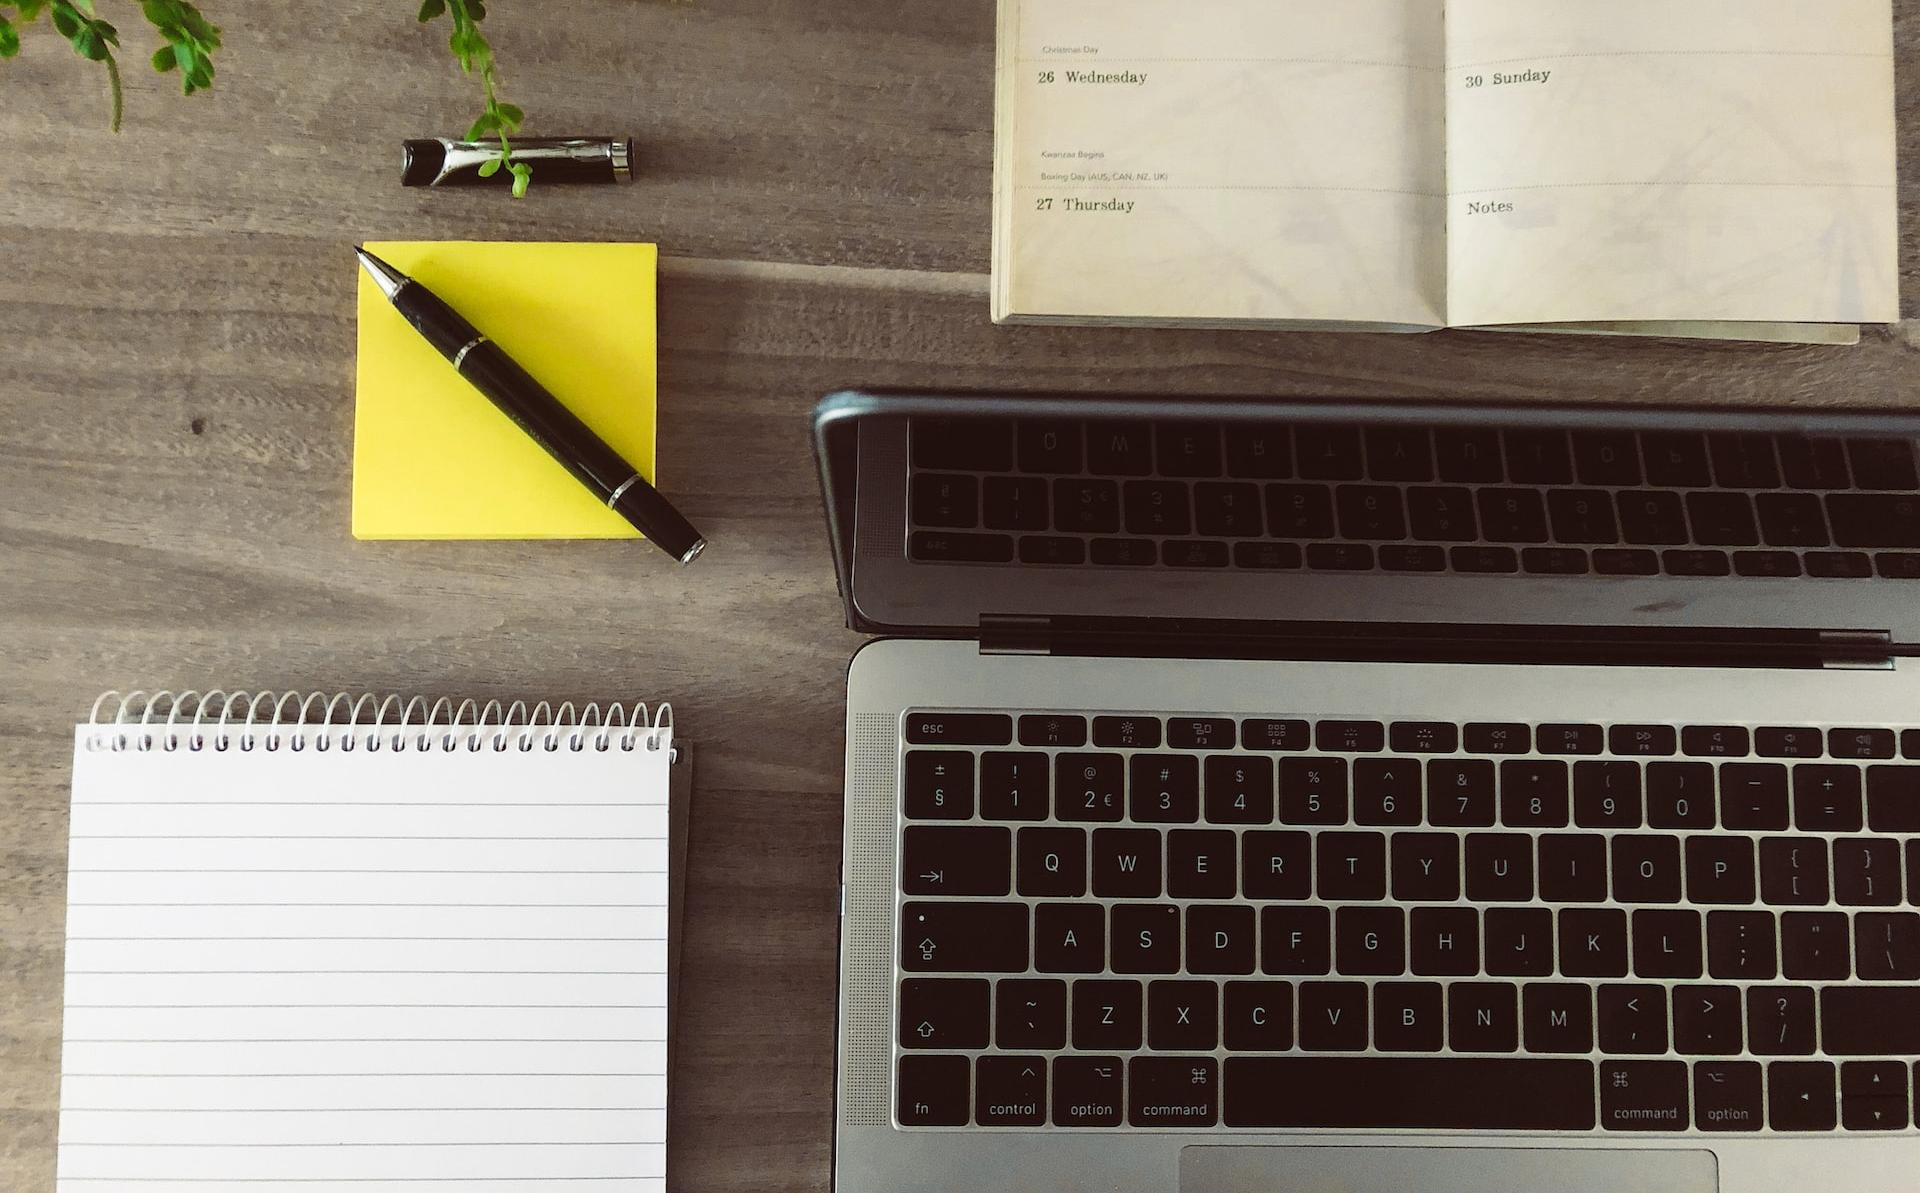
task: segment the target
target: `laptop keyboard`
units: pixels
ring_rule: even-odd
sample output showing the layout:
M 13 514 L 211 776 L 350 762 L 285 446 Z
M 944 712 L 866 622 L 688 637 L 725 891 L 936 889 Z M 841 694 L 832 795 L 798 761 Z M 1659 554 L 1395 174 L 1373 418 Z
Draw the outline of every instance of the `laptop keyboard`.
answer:
M 1920 1068 L 1920 730 L 1879 727 L 1401 722 L 1371 720 L 919 711 L 905 715 L 900 798 L 896 1114 L 901 1127 L 1385 1129 L 1648 1132 L 1892 1132 L 1910 1130 Z
M 1255 424 L 966 420 L 921 418 L 910 423 L 910 558 L 921 562 L 1287 571 L 1714 577 L 1920 578 L 1920 477 L 1911 441 L 1815 439 L 1776 435 Z

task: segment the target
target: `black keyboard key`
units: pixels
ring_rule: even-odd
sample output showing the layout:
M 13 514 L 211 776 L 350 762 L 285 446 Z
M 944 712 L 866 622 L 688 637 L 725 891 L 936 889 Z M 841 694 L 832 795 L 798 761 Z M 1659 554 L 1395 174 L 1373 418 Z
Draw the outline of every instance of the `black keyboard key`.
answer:
M 1849 471 L 1842 442 L 1834 439 L 1819 439 L 1796 436 L 1782 436 L 1776 442 L 1785 484 L 1790 488 L 1807 490 L 1844 489 L 1850 486 Z
M 1021 472 L 1071 474 L 1080 472 L 1083 458 L 1082 424 L 1072 421 L 1023 420 L 1016 427 L 1017 462 Z
M 1076 898 L 1087 894 L 1087 839 L 1085 829 L 1058 827 L 1026 827 L 1019 830 L 1017 837 L 1017 889 L 1021 895 L 1033 897 Z
M 1733 554 L 1734 574 L 1752 578 L 1797 578 L 1803 573 L 1798 555 L 1788 551 L 1740 551 Z
M 1605 901 L 1607 896 L 1608 868 L 1605 838 L 1597 833 L 1545 834 L 1538 839 L 1538 882 L 1540 899 L 1553 903 L 1595 903 Z
M 1519 570 L 1519 556 L 1512 548 L 1483 546 L 1461 546 L 1452 548 L 1449 553 L 1450 564 L 1455 571 L 1473 574 L 1516 574 Z
M 1447 556 L 1444 550 L 1435 546 L 1384 545 L 1378 549 L 1379 566 L 1384 570 L 1406 572 L 1441 572 L 1447 570 Z M 1915 561 L 1920 561 L 1920 556 L 1914 556 Z
M 1198 974 L 1252 974 L 1256 961 L 1254 908 L 1246 905 L 1196 905 L 1188 908 L 1186 931 L 1186 972 Z
M 1721 818 L 1727 828 L 1749 831 L 1783 831 L 1790 824 L 1787 768 L 1778 763 L 1726 763 L 1719 770 Z M 1771 731 L 1763 729 L 1760 733 L 1760 752 L 1766 755 L 1770 742 L 1766 735 Z M 1814 748 L 1818 749 L 1818 736 L 1816 732 Z
M 1801 557 L 1808 576 L 1819 578 L 1870 578 L 1874 572 L 1871 558 L 1863 553 L 1839 552 L 1810 552 Z
M 1267 424 L 1232 424 L 1225 428 L 1227 471 L 1231 476 L 1259 480 L 1285 479 L 1293 475 L 1291 436 L 1287 427 Z
M 1624 834 L 1612 839 L 1612 882 L 1615 900 L 1624 903 L 1677 903 L 1681 901 L 1682 881 L 1679 839 L 1673 836 Z
M 1886 985 L 1878 986 L 1824 986 L 1819 995 L 1821 1036 L 1825 1051 L 1831 1055 L 1855 1056 L 1912 1055 L 1920 1052 L 1920 985 Z
M 1007 828 L 994 826 L 936 826 L 910 825 L 902 831 L 901 890 L 910 895 L 988 896 L 1009 894 L 1012 880 L 1011 833 Z
M 1356 428 L 1332 426 L 1302 426 L 1295 429 L 1296 459 L 1299 475 L 1307 480 L 1360 480 L 1363 475 L 1361 436 Z
M 1605 1061 L 1600 1064 L 1600 1124 L 1605 1130 L 1628 1132 L 1675 1132 L 1687 1130 L 1692 1120 L 1692 1109 L 1688 1099 L 1688 1068 L 1684 1061 Z
M 1536 750 L 1544 754 L 1569 755 L 1596 755 L 1603 752 L 1604 734 L 1600 726 L 1591 724 L 1549 723 L 1540 725 L 1536 731 Z
M 1657 574 L 1659 570 L 1659 558 L 1654 552 L 1641 550 L 1597 550 L 1592 553 L 1592 561 L 1595 572 L 1602 575 L 1625 575 L 1648 576 Z
M 1019 716 L 1017 724 L 1018 739 L 1021 745 L 1067 748 L 1079 748 L 1087 743 L 1087 722 L 1085 717 L 1059 714 L 1039 714 Z
M 1706 916 L 1708 975 L 1717 979 L 1770 980 L 1778 976 L 1774 917 L 1768 912 L 1733 911 L 1712 911 Z
M 1648 480 L 1651 485 L 1672 488 L 1702 488 L 1712 484 L 1706 447 L 1703 437 L 1697 433 L 1683 432 L 1679 433 L 1649 433 L 1642 436 L 1642 446 Z
M 1681 733 L 1682 750 L 1686 755 L 1698 757 L 1726 757 L 1747 755 L 1750 747 L 1750 734 L 1746 728 L 1734 726 L 1707 726 L 1686 726 Z
M 1167 834 L 1167 893 L 1172 897 L 1186 899 L 1228 899 L 1234 897 L 1237 887 L 1235 869 L 1239 844 L 1234 833 L 1228 830 L 1173 830 Z
M 1058 1056 L 1053 1063 L 1053 1090 L 1052 1121 L 1057 1127 L 1118 1127 L 1124 1119 L 1124 1067 L 1120 1058 L 1113 1056 L 1075 1056 Z
M 1820 757 L 1824 753 L 1823 736 L 1820 730 L 1810 727 L 1763 727 L 1754 732 L 1754 752 L 1763 757 L 1810 758 Z
M 1733 835 L 1701 835 L 1688 837 L 1685 844 L 1686 885 L 1687 897 L 1691 902 L 1712 905 L 1749 904 L 1756 899 L 1756 878 L 1753 843 L 1749 837 Z
M 1450 827 L 1491 827 L 1496 821 L 1495 769 L 1493 762 L 1484 760 L 1435 760 L 1428 762 L 1429 821 L 1435 825 Z
M 1584 575 L 1589 573 L 1588 555 L 1585 551 L 1571 548 L 1526 548 L 1521 552 L 1523 566 L 1528 573 L 1543 575 Z
M 1444 487 L 1415 487 L 1407 490 L 1406 500 L 1412 537 L 1429 542 L 1461 542 L 1475 540 L 1478 536 L 1471 492 L 1464 488 Z
M 1039 904 L 1034 911 L 1034 969 L 1048 973 L 1098 973 L 1105 969 L 1105 911 L 1103 905 L 1084 903 Z
M 1616 495 L 1622 538 L 1629 544 L 1651 546 L 1680 544 L 1689 540 L 1681 498 L 1676 492 L 1638 490 L 1622 492 Z
M 1004 420 L 965 418 L 914 418 L 910 425 L 911 454 L 915 468 L 950 471 L 1005 472 L 1012 466 L 1012 425 Z
M 1278 784 L 1281 823 L 1301 825 L 1340 825 L 1348 822 L 1347 762 L 1341 758 L 1319 757 L 1290 757 L 1281 759 Z
M 1789 912 L 1780 916 L 1783 976 L 1797 980 L 1838 980 L 1846 978 L 1851 973 L 1851 945 L 1849 920 L 1842 912 Z
M 1709 447 L 1715 482 L 1723 488 L 1746 489 L 1765 489 L 1779 487 L 1780 472 L 1775 458 L 1771 436 L 1757 433 L 1722 433 L 1709 436 Z
M 1355 823 L 1365 825 L 1419 825 L 1422 820 L 1421 773 L 1418 760 L 1402 758 L 1363 758 L 1355 761 L 1352 782 L 1353 818 Z
M 1643 824 L 1641 770 L 1635 763 L 1615 761 L 1582 761 L 1573 765 L 1574 823 L 1583 828 L 1633 829 Z M 1619 732 L 1617 727 L 1614 732 L 1616 743 Z
M 1826 499 L 1828 518 L 1836 543 L 1842 547 L 1911 548 L 1920 547 L 1920 497 L 1905 495 L 1830 494 Z
M 1825 904 L 1830 896 L 1826 845 L 1821 839 L 1808 837 L 1768 837 L 1761 840 L 1759 848 L 1761 872 L 1761 898 L 1764 903 L 1779 906 L 1801 906 Z
M 1183 536 L 1191 533 L 1191 513 L 1188 501 L 1188 486 L 1177 482 L 1157 481 L 1129 481 L 1124 486 L 1123 502 L 1126 532 L 1135 535 L 1168 536 Z
M 1916 471 L 1912 444 L 1908 440 L 1849 440 L 1846 445 L 1856 487 L 1863 489 L 1886 490 L 1912 490 L 1920 487 L 1920 475 Z
M 983 979 L 950 979 L 906 978 L 900 982 L 898 1017 L 899 1045 L 907 1049 L 978 1049 L 987 1047 L 989 1036 L 989 983 Z
M 1809 494 L 1762 494 L 1756 500 L 1762 537 L 1769 545 L 1785 547 L 1825 547 L 1829 542 L 1824 513 L 1818 498 Z
M 1638 444 L 1632 432 L 1574 431 L 1572 437 L 1578 479 L 1581 484 L 1612 487 L 1626 487 L 1640 484 L 1642 476 Z
M 1668 1047 L 1668 1030 L 1667 997 L 1663 987 L 1655 985 L 1608 984 L 1599 987 L 1597 995 L 1598 1047 L 1603 1052 L 1616 1055 L 1654 1055 L 1666 1052 Z
M 1878 573 L 1882 578 L 1909 580 L 1920 579 L 1920 553 L 1913 552 L 1893 553 L 1882 552 L 1876 555 L 1874 561 Z
M 1095 745 L 1104 748 L 1154 749 L 1160 746 L 1162 739 L 1162 724 L 1155 716 L 1100 716 L 1093 719 L 1093 740 Z
M 1693 540 L 1704 545 L 1723 546 L 1754 546 L 1760 542 L 1752 501 L 1742 493 L 1696 492 L 1687 495 L 1686 504 Z
M 1234 543 L 1233 552 L 1234 567 L 1256 570 L 1297 570 L 1303 566 L 1303 555 L 1298 546 L 1290 543 L 1250 542 Z
M 1134 1057 L 1128 1064 L 1129 1123 L 1136 1127 L 1202 1127 L 1214 1125 L 1219 1118 L 1218 1060 L 1209 1057 Z
M 1828 732 L 1828 750 L 1833 757 L 1865 760 L 1890 759 L 1895 757 L 1895 733 L 1889 729 L 1836 728 Z
M 1861 769 L 1853 766 L 1820 764 L 1801 764 L 1793 767 L 1794 814 L 1795 828 L 1808 832 L 1859 832 L 1864 825 Z
M 1046 566 L 1079 566 L 1086 562 L 1087 554 L 1085 541 L 1075 538 L 1064 538 L 1053 536 L 1024 536 L 1019 541 L 1019 558 L 1022 563 Z
M 1356 982 L 1306 982 L 1299 987 L 1300 1019 L 1300 1048 L 1315 1052 L 1363 1051 L 1368 1045 L 1368 1021 L 1367 986 Z
M 1373 480 L 1404 482 L 1425 482 L 1433 479 L 1433 464 L 1432 451 L 1427 430 L 1422 428 L 1378 427 L 1366 430 L 1365 439 L 1367 475 Z
M 1158 472 L 1164 476 L 1184 478 L 1207 478 L 1222 475 L 1221 428 L 1215 424 L 1184 422 L 1160 422 L 1155 429 Z
M 1116 822 L 1124 818 L 1124 770 L 1121 755 L 1102 753 L 1063 753 L 1055 756 L 1055 818 L 1064 821 L 1093 822 Z
M 1049 527 L 1047 482 L 1040 478 L 989 477 L 985 481 L 982 494 L 983 524 L 990 530 L 1043 530 Z
M 1920 759 L 1920 730 L 1912 729 L 1901 730 L 1900 737 L 1901 756 L 1909 760 Z
M 1635 975 L 1644 978 L 1699 978 L 1704 972 L 1701 916 L 1699 912 L 1690 910 L 1637 910 L 1632 913 L 1632 933 Z
M 1480 957 L 1478 913 L 1473 907 L 1418 907 L 1411 910 L 1409 946 L 1411 972 L 1424 976 L 1472 976 L 1480 971 Z
M 1841 1065 L 1841 1123 L 1849 1131 L 1885 1131 L 1905 1129 L 1909 1125 L 1908 1080 L 1906 1066 L 1898 1062 L 1850 1062 Z
M 1469 723 L 1465 728 L 1465 748 L 1467 752 L 1479 754 L 1501 754 L 1528 753 L 1531 748 L 1531 730 L 1525 723 Z
M 1311 838 L 1307 833 L 1288 831 L 1256 831 L 1242 834 L 1243 895 L 1250 900 L 1305 900 L 1311 895 Z
M 1476 903 L 1497 902 L 1524 902 L 1532 899 L 1534 892 L 1533 856 L 1533 838 L 1523 834 L 1473 833 L 1465 838 L 1465 888 L 1468 900 Z
M 975 1121 L 982 1126 L 1040 1126 L 1046 1122 L 1046 1059 L 1041 1056 L 995 1055 L 980 1057 L 976 1064 L 975 1099 Z
M 1902 912 L 1861 912 L 1854 917 L 1856 975 L 1866 981 L 1891 982 L 1912 982 L 1920 979 L 1920 913 Z
M 1765 1122 L 1762 1092 L 1762 1065 L 1751 1061 L 1701 1061 L 1693 1065 L 1695 1125 L 1702 1132 L 1747 1132 L 1760 1130 Z
M 1402 753 L 1453 753 L 1458 747 L 1458 727 L 1448 722 L 1395 722 L 1390 726 L 1389 743 L 1394 751 Z
M 1024 972 L 1028 962 L 1028 914 L 1024 903 L 907 902 L 901 912 L 901 967 L 912 972 Z
M 1050 802 L 1050 759 L 1043 753 L 1010 753 L 997 751 L 983 754 L 980 759 L 980 813 L 983 819 L 994 820 L 1034 821 L 1047 819 Z
M 1343 538 L 1361 540 L 1398 540 L 1406 537 L 1406 519 L 1398 488 L 1381 486 L 1342 485 L 1336 492 L 1339 532 Z
M 970 753 L 959 751 L 932 751 L 916 750 L 907 752 L 905 763 L 904 812 L 911 819 L 971 819 L 974 807 L 974 756 Z M 911 716 L 907 739 L 914 740 Z
M 1449 1045 L 1456 1053 L 1510 1053 L 1518 1050 L 1517 988 L 1509 982 L 1457 982 L 1448 987 Z
M 980 499 L 978 482 L 974 477 L 919 473 L 911 479 L 911 504 L 913 521 L 917 526 L 966 529 L 980 525 Z M 1001 526 L 994 529 L 1007 529 L 1012 527 Z
M 1568 766 L 1565 762 L 1509 759 L 1500 763 L 1501 807 L 1501 823 L 1509 827 L 1540 828 L 1565 827 L 1570 821 Z
M 1396 833 L 1391 840 L 1391 886 L 1393 899 L 1403 902 L 1451 902 L 1460 896 L 1459 837 L 1445 833 Z
M 1609 732 L 1609 746 L 1612 753 L 1623 755 L 1650 756 L 1670 756 L 1676 752 L 1677 734 L 1671 726 L 1622 724 L 1613 726 Z
M 898 1062 L 896 1088 L 896 1115 L 899 1123 L 908 1126 L 962 1126 L 967 1124 L 969 1111 L 969 1059 L 963 1055 L 916 1055 L 902 1056 Z
M 1333 537 L 1334 530 L 1332 493 L 1325 485 L 1268 485 L 1266 489 L 1267 532 L 1274 538 L 1308 539 L 1327 539 Z
M 1153 471 L 1151 428 L 1147 424 L 1134 422 L 1092 422 L 1086 427 L 1088 470 L 1094 474 L 1111 476 L 1147 476 Z
M 1149 984 L 1147 1008 L 1147 1046 L 1156 1051 L 1212 1051 L 1218 1044 L 1218 986 L 1212 981 L 1156 981 Z
M 1747 987 L 1748 1050 L 1756 1055 L 1773 1056 L 1811 1055 L 1815 1051 L 1816 1017 L 1815 990 L 1801 986 L 1756 986 Z M 1828 1051 L 1834 1053 L 1833 1036 L 1829 1034 Z
M 1559 911 L 1560 973 L 1572 977 L 1625 977 L 1628 971 L 1628 921 L 1626 912 L 1613 908 L 1599 909 L 1567 909 Z
M 1385 834 L 1369 832 L 1329 832 L 1317 835 L 1315 867 L 1318 873 L 1318 895 L 1323 901 L 1380 900 L 1386 896 Z
M 1586 1054 L 1593 1050 L 1593 1007 L 1590 986 L 1574 983 L 1530 983 L 1525 988 L 1523 998 L 1524 1043 L 1526 1051 L 1533 1054 Z
M 1068 984 L 1057 978 L 1000 978 L 993 988 L 993 1021 L 995 1025 L 995 1046 L 1004 1049 L 1063 1049 L 1068 1046 Z
M 1332 571 L 1365 571 L 1374 568 L 1374 552 L 1371 546 L 1348 543 L 1318 543 L 1309 545 L 1306 551 L 1306 564 L 1310 569 Z
M 1530 489 L 1501 489 L 1490 488 L 1478 490 L 1477 503 L 1483 538 L 1496 543 L 1542 543 L 1548 540 L 1546 513 L 1540 492 Z
M 1145 823 L 1193 823 L 1199 819 L 1199 759 L 1192 754 L 1134 754 L 1130 762 L 1131 776 L 1130 808 L 1133 821 Z
M 1920 832 L 1920 767 L 1897 765 L 1874 765 L 1867 768 L 1866 782 L 1869 826 L 1876 832 L 1911 834 Z
M 1664 829 L 1709 829 L 1715 826 L 1715 773 L 1712 764 L 1687 762 L 1657 762 L 1648 764 L 1646 771 L 1647 795 L 1647 826 Z
M 1153 829 L 1095 829 L 1092 838 L 1092 890 L 1097 898 L 1147 898 L 1162 894 L 1162 836 Z
M 1443 988 L 1439 983 L 1419 982 L 1382 982 L 1372 987 L 1373 1015 L 1373 1048 L 1381 1052 L 1439 1052 L 1444 1046 L 1443 1013 Z
M 1503 435 L 1508 479 L 1516 484 L 1547 485 L 1562 485 L 1571 483 L 1573 478 L 1572 461 L 1567 432 L 1559 430 L 1516 430 L 1507 430 Z
M 1897 841 L 1885 838 L 1840 838 L 1833 842 L 1832 874 L 1835 901 L 1843 906 L 1890 906 L 1900 903 L 1902 895 L 1900 846 Z
M 1669 550 L 1661 553 L 1662 566 L 1669 575 L 1687 577 L 1717 577 L 1732 575 L 1732 558 L 1725 552 L 1701 550 Z
M 1274 975 L 1324 975 L 1331 971 L 1332 945 L 1331 917 L 1328 907 L 1317 905 L 1266 907 L 1261 908 L 1261 972 Z
M 1171 974 L 1179 971 L 1182 959 L 1181 908 L 1171 904 L 1117 904 L 1111 910 L 1110 968 L 1118 974 Z
M 1014 559 L 1014 540 L 1009 536 L 960 533 L 939 531 L 915 531 L 909 539 L 909 557 L 916 561 L 932 563 L 1008 563 Z
M 1586 1131 L 1595 1127 L 1594 1066 L 1589 1060 L 1443 1057 L 1286 1057 L 1231 1057 L 1226 1062 L 1225 1121 L 1230 1127 Z
M 1293 987 L 1289 982 L 1233 981 L 1225 984 L 1223 994 L 1223 1043 L 1228 1050 L 1238 1052 L 1288 1051 L 1293 1047 Z
M 1243 755 L 1217 755 L 1206 758 L 1203 790 L 1205 818 L 1212 823 L 1239 824 L 1270 824 L 1274 817 L 1274 767 L 1270 758 Z
M 1205 536 L 1225 538 L 1240 538 L 1257 536 L 1262 533 L 1261 495 L 1256 485 L 1231 483 L 1203 483 L 1196 486 L 1193 496 L 1197 533 Z
M 1552 975 L 1554 959 L 1552 912 L 1543 908 L 1500 908 L 1488 909 L 1484 916 L 1485 971 L 1492 976 L 1544 977 Z
M 1062 531 L 1084 533 L 1114 533 L 1120 529 L 1119 487 L 1113 482 L 1104 480 L 1061 479 L 1054 482 L 1054 527 Z
M 1821 1132 L 1834 1130 L 1837 1125 L 1834 1063 L 1826 1061 L 1774 1062 L 1768 1066 L 1769 1124 L 1773 1130 L 1784 1132 Z
M 1344 975 L 1392 976 L 1404 973 L 1406 965 L 1405 914 L 1399 907 L 1344 906 L 1337 909 L 1335 915 L 1335 962 L 1337 971 Z
M 1140 982 L 1129 980 L 1088 979 L 1074 982 L 1071 994 L 1073 1047 L 1080 1051 L 1130 1051 L 1139 1048 L 1143 1041 L 1143 990 Z
M 1230 718 L 1208 718 L 1172 717 L 1167 720 L 1168 744 L 1174 748 L 1186 750 L 1224 750 L 1234 748 L 1236 740 L 1236 722 Z
M 1303 751 L 1311 748 L 1311 731 L 1308 721 L 1301 720 L 1248 719 L 1242 723 L 1241 741 L 1246 749 L 1285 752 Z
M 1464 428 L 1445 428 L 1434 431 L 1434 440 L 1440 480 L 1453 483 L 1476 484 L 1498 484 L 1505 475 L 1498 433 L 1492 430 Z

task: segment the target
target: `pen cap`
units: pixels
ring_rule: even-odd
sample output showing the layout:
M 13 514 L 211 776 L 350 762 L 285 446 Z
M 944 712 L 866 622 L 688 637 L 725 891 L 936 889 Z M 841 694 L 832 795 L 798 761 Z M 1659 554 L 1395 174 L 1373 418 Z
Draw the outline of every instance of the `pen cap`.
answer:
M 635 147 L 631 138 L 598 137 L 576 138 L 515 138 L 511 139 L 513 160 L 531 165 L 536 180 L 543 183 L 576 183 L 601 184 L 631 181 Z M 479 172 L 486 163 L 500 157 L 498 141 L 462 141 L 445 138 L 417 138 L 403 141 L 403 186 L 447 186 L 510 185 L 512 176 L 502 169 L 483 179 Z
M 704 539 L 679 511 L 651 486 L 643 482 L 625 486 L 610 504 L 612 508 L 644 531 L 655 544 L 682 563 L 690 563 L 704 546 Z

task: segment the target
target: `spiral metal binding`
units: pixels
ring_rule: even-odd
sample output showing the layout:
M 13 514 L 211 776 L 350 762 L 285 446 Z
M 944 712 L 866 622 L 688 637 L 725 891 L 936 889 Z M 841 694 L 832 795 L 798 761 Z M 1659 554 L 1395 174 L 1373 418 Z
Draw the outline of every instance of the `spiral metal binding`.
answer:
M 88 751 L 301 751 L 484 752 L 658 750 L 670 743 L 673 723 L 671 705 L 575 703 L 475 701 L 344 693 L 227 692 L 217 689 L 208 691 L 106 692 L 95 701 L 87 722 L 95 729 L 83 741 Z

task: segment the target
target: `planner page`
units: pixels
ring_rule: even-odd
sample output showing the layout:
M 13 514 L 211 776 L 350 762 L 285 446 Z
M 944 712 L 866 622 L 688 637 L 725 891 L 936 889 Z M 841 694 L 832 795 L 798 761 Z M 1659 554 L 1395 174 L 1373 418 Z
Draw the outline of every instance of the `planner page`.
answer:
M 258 727 L 239 740 L 208 727 L 179 731 L 172 747 L 136 726 L 82 726 L 75 740 L 58 1183 L 61 1193 L 295 1189 L 308 1193 L 651 1191 L 664 1190 L 666 1119 L 669 749 L 646 749 L 647 731 L 440 729 L 384 732 L 381 748 L 368 749 L 370 730 Z
M 1229 322 L 1278 320 L 1434 327 L 1445 322 L 1442 0 L 1342 0 L 1338 4 L 1248 3 L 1244 0 L 1002 0 L 996 177 L 995 318 Z
M 1528 0 L 1448 0 L 1449 310 L 1455 324 L 1644 321 L 1892 322 L 1898 319 L 1897 230 L 1891 11 L 1888 0 Z

